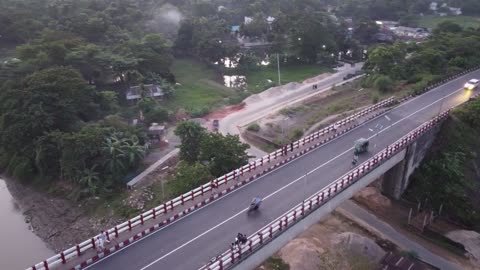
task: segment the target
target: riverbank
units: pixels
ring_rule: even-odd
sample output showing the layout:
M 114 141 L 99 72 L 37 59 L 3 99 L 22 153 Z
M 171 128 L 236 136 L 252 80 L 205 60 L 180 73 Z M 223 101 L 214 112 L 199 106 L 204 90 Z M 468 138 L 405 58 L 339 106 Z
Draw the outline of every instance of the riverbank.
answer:
M 0 175 L 0 218 L 2 221 L 2 229 L 0 232 L 0 242 L 4 243 L 4 247 L 0 255 L 1 269 L 24 269 L 37 262 L 53 255 L 53 251 L 49 249 L 41 239 L 31 231 L 30 224 L 26 223 L 18 204 L 16 200 L 11 195 L 7 187 L 7 184 Z
M 120 220 L 106 218 L 102 221 L 91 218 L 88 212 L 94 207 L 96 199 L 86 200 L 76 204 L 70 201 L 46 192 L 38 191 L 34 187 L 26 185 L 8 178 L 4 176 L 0 176 L 5 180 L 8 190 L 18 206 L 19 211 L 24 217 L 25 222 L 30 226 L 32 232 L 33 232 L 44 241 L 48 248 L 56 252 L 60 251 L 82 241 L 96 234 L 103 228 L 109 224 L 113 225 Z

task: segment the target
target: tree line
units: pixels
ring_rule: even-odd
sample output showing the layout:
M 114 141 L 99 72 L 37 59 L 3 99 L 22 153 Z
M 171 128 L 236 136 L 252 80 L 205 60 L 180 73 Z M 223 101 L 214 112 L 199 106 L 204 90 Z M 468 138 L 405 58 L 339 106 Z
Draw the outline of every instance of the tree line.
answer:
M 379 45 L 370 50 L 364 68 L 367 72 L 367 76 L 363 83 L 368 87 L 375 87 L 382 91 L 390 91 L 395 88 L 407 85 L 411 88 L 414 94 L 419 92 L 423 89 L 431 82 L 459 72 L 475 66 L 480 63 L 480 29 L 463 29 L 458 25 L 450 21 L 446 21 L 439 24 L 431 36 L 424 42 L 418 44 L 414 43 L 407 44 L 398 42 L 392 45 Z

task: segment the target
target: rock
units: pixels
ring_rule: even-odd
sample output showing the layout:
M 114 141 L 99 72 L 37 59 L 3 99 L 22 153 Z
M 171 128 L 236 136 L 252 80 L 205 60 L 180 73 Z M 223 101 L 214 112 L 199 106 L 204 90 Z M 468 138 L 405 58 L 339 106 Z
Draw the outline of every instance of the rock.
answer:
M 308 239 L 302 238 L 298 238 L 291 241 L 285 246 L 280 250 L 279 255 L 284 261 L 290 265 L 290 270 L 304 270 L 317 269 L 320 262 L 320 255 L 325 252 L 322 248 L 317 246 Z
M 386 252 L 378 245 L 374 241 L 370 239 L 355 233 L 350 232 L 346 232 L 337 235 L 331 240 L 337 248 L 341 250 L 343 247 L 347 257 L 349 253 L 350 254 L 355 254 L 359 256 L 363 256 L 368 257 L 370 261 L 378 263 L 384 256 Z
M 456 231 L 451 231 L 446 234 L 445 236 L 451 240 L 458 243 L 462 244 L 470 257 L 478 262 L 480 262 L 480 234 L 474 231 L 462 230 L 454 230 Z

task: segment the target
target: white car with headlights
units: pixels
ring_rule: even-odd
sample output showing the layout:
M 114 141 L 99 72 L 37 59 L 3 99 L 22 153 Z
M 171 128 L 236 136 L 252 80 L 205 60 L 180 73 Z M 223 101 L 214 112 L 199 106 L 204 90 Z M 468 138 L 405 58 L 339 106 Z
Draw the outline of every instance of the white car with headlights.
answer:
M 480 80 L 476 79 L 472 79 L 468 81 L 464 86 L 465 89 L 468 90 L 473 90 L 477 88 L 480 83 Z

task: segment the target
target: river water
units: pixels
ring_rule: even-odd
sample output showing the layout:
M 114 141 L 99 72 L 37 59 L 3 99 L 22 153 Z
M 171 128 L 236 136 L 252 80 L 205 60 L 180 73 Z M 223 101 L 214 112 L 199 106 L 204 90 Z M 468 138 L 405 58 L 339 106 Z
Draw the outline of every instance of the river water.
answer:
M 5 181 L 0 178 L 0 264 L 0 270 L 23 270 L 53 255 L 53 251 L 49 250 L 43 241 L 31 231 L 22 214 L 15 203 L 14 199 L 8 190 Z

